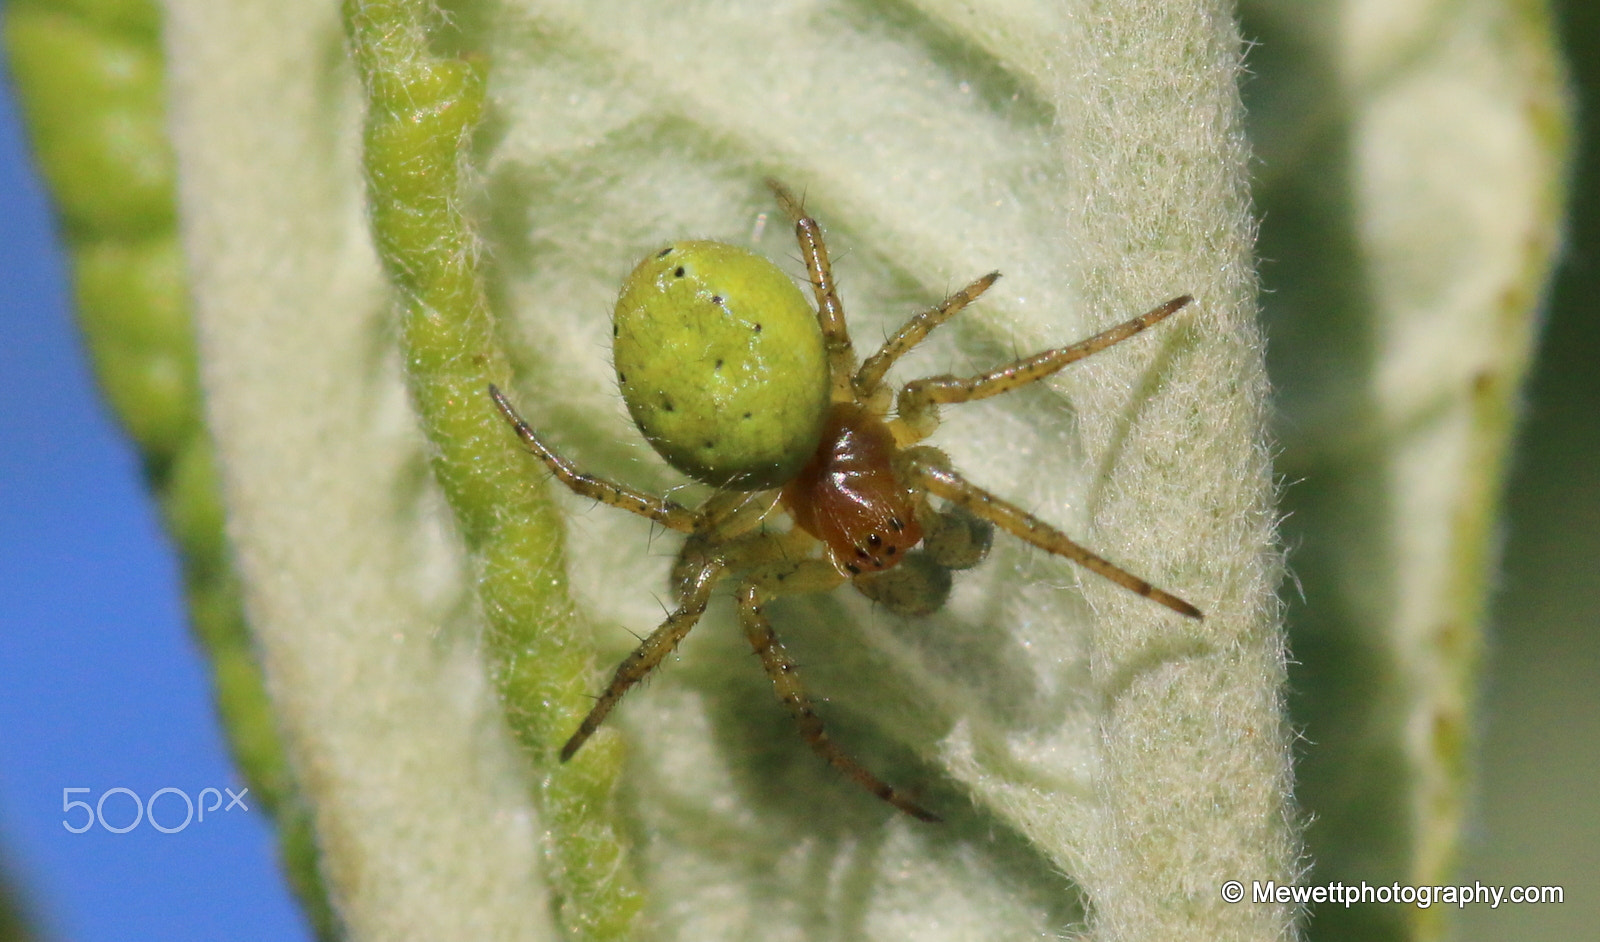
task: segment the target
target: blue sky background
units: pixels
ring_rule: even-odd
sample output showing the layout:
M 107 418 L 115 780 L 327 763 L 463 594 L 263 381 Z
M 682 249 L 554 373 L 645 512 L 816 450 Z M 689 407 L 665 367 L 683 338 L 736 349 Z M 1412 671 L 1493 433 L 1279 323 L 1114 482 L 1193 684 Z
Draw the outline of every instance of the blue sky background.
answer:
M 8 80 L 0 89 L 0 855 L 45 938 L 58 940 L 307 939 L 310 933 L 277 868 L 273 834 L 252 795 L 243 799 L 252 811 L 217 812 L 169 836 L 143 822 L 127 833 L 68 833 L 63 818 L 78 826 L 83 810 L 63 815 L 63 788 L 89 788 L 70 797 L 95 802 L 106 790 L 126 787 L 144 799 L 166 787 L 196 798 L 204 787 L 242 789 L 213 715 L 208 670 L 190 639 L 181 602 L 178 565 L 142 483 L 138 459 L 98 396 L 70 314 L 66 274 L 47 201 L 18 128 L 18 116 Z M 171 829 L 184 820 L 184 801 L 169 793 L 157 802 L 157 821 Z M 119 793 L 105 801 L 104 815 L 116 827 L 133 821 L 134 802 Z

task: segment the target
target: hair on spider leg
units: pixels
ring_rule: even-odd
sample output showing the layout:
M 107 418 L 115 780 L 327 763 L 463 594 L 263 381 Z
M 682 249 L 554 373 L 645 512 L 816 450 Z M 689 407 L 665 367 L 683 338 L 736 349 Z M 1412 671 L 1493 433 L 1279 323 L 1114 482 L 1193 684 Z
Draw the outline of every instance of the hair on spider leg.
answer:
M 642 643 L 647 637 L 626 626 L 622 626 L 624 630 L 634 638 L 636 642 Z M 670 610 L 662 605 L 663 615 L 670 614 Z M 659 605 L 659 596 L 657 599 Z

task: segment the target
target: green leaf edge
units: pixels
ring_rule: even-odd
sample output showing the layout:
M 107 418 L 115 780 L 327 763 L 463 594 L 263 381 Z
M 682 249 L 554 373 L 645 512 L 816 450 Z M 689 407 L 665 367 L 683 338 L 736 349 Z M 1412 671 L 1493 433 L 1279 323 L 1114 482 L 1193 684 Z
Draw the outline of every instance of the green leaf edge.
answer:
M 1416 885 L 1439 885 L 1454 879 L 1476 780 L 1476 748 L 1482 722 L 1474 723 L 1482 681 L 1483 655 L 1499 557 L 1510 458 L 1517 435 L 1522 393 L 1536 349 L 1540 317 L 1558 258 L 1571 178 L 1573 105 L 1551 10 L 1542 0 L 1515 0 L 1507 5 L 1508 34 L 1504 39 L 1532 92 L 1526 102 L 1528 122 L 1545 158 L 1534 221 L 1523 247 L 1520 271 L 1499 302 L 1496 330 L 1501 351 L 1498 369 L 1478 376 L 1470 392 L 1472 469 L 1454 512 L 1449 616 L 1428 642 L 1443 669 L 1436 685 L 1426 692 L 1432 715 L 1427 741 L 1429 765 L 1422 770 L 1414 800 L 1418 823 L 1411 871 Z M 1411 912 L 1411 934 L 1414 939 L 1443 939 L 1450 934 L 1449 910 L 1437 907 Z
M 593 672 L 592 653 L 562 576 L 562 520 L 486 392 L 491 383 L 509 387 L 510 371 L 485 295 L 479 239 L 463 209 L 471 176 L 472 139 L 484 109 L 484 62 L 434 55 L 429 42 L 442 24 L 431 2 L 351 2 L 342 7 L 351 51 L 367 97 L 362 161 L 368 184 L 371 224 L 381 260 L 398 294 L 402 354 L 412 398 L 433 451 L 432 466 L 474 560 L 478 592 L 487 622 L 485 646 L 508 723 L 535 771 L 535 802 L 542 814 L 556 917 L 570 939 L 629 939 L 645 894 L 630 870 L 613 794 L 623 761 L 620 738 L 600 734 L 570 764 L 557 762 L 557 747 L 581 717 Z

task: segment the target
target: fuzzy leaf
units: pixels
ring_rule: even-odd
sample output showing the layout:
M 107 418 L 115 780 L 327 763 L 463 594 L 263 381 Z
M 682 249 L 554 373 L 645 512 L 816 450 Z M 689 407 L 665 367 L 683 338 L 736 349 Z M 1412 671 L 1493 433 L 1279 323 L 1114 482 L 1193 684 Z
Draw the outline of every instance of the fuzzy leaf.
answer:
M 1470 794 L 1477 686 L 1506 462 L 1518 401 L 1562 224 L 1569 115 L 1547 9 L 1538 3 L 1351 2 L 1323 5 L 1271 1 L 1245 4 L 1245 33 L 1261 41 L 1249 92 L 1259 173 L 1272 374 L 1277 383 L 1290 564 L 1304 595 L 1290 611 L 1294 716 L 1309 741 L 1299 765 L 1301 801 L 1314 818 L 1308 834 L 1316 882 L 1433 885 L 1452 882 Z M 1432 939 L 1444 934 L 1449 907 L 1319 906 L 1314 939 Z
M 621 792 L 650 924 L 664 937 L 972 938 L 1083 931 L 1096 938 L 1277 938 L 1291 930 L 1289 908 L 1221 902 L 1222 880 L 1291 880 L 1295 866 L 1269 466 L 1237 72 L 1241 47 L 1227 11 L 1210 4 L 1123 0 L 1056 7 L 1013 3 L 974 17 L 964 5 L 460 4 L 431 54 L 477 53 L 488 74 L 489 116 L 475 143 L 482 188 L 461 224 L 458 262 L 485 279 L 525 415 L 584 469 L 656 491 L 683 488 L 630 429 L 604 353 L 614 286 L 643 253 L 686 234 L 754 245 L 777 259 L 795 253 L 759 182 L 770 173 L 801 189 L 829 232 L 856 338 L 867 349 L 910 312 L 993 267 L 1007 275 L 985 301 L 902 366 L 902 375 L 977 371 L 1084 335 L 1186 292 L 1199 301 L 1175 320 L 1028 391 L 947 412 L 938 441 L 972 477 L 1208 612 L 1198 625 L 1010 541 L 962 582 L 947 612 L 912 623 L 884 615 L 848 593 L 778 601 L 771 610 L 841 744 L 950 819 L 930 829 L 854 791 L 803 748 L 721 603 L 653 684 L 632 694 L 613 720 L 628 751 Z M 474 522 L 493 510 L 435 490 L 426 472 L 453 462 L 454 440 L 422 441 L 402 390 L 406 372 L 430 430 L 428 365 L 395 351 L 397 322 L 363 207 L 360 96 L 331 7 L 302 1 L 262 7 L 172 0 L 168 24 L 185 234 L 200 317 L 203 370 L 251 612 L 294 758 L 316 806 L 333 896 L 356 937 L 550 937 L 566 899 L 548 896 L 567 839 L 540 803 L 550 757 L 516 748 L 511 730 L 570 713 L 570 698 L 497 701 L 483 625 L 508 616 L 470 591 L 498 577 Z M 527 557 L 526 579 L 571 586 L 604 666 L 658 620 L 672 542 L 625 515 L 557 493 L 570 552 L 559 570 L 544 555 Z M 378 242 L 388 254 L 410 236 L 375 206 Z

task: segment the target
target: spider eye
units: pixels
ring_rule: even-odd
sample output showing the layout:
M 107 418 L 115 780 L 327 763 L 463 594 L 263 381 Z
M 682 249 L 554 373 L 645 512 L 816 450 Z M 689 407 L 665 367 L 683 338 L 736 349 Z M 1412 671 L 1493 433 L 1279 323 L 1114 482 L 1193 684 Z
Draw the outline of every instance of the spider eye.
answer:
M 883 502 L 898 502 L 906 498 L 898 490 L 882 493 L 866 493 L 859 488 L 849 494 L 852 500 L 838 501 L 839 494 L 826 492 L 811 495 L 825 502 L 820 516 L 809 516 L 804 519 L 807 529 L 826 543 L 843 569 L 851 575 L 887 570 L 897 565 L 905 555 L 901 552 L 921 539 L 920 528 L 908 534 L 903 524 L 895 533 L 885 520 Z

